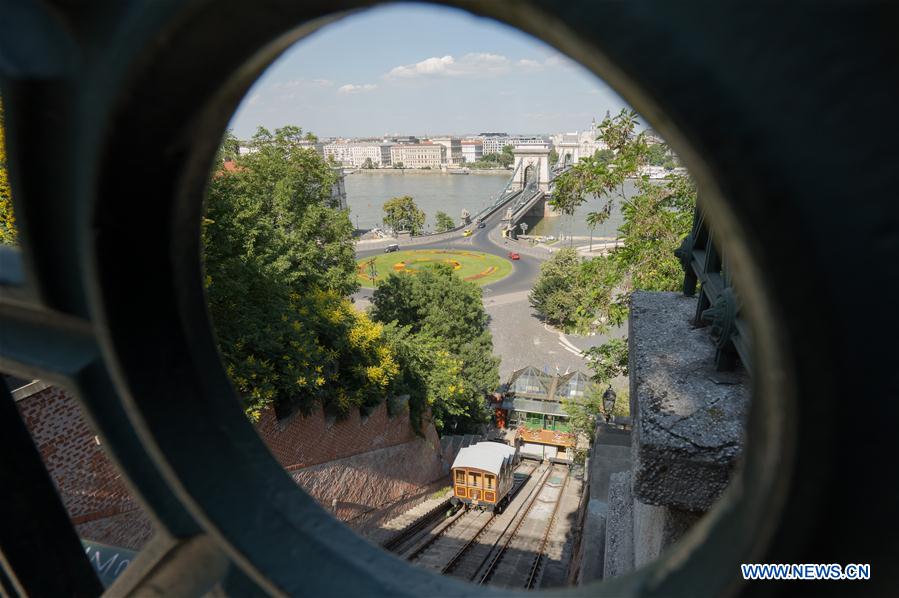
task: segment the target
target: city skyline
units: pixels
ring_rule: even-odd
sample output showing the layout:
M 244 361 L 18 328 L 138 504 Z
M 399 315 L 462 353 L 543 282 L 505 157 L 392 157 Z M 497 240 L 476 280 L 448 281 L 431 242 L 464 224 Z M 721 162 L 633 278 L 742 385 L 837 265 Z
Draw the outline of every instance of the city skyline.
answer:
M 500 23 L 448 8 L 402 5 L 368 10 L 325 27 L 287 50 L 250 89 L 229 126 L 239 138 L 249 138 L 259 125 L 272 129 L 292 123 L 321 137 L 377 137 L 396 134 L 431 135 L 462 135 L 490 131 L 526 134 L 586 130 L 593 118 L 600 119 L 607 110 L 614 112 L 627 104 L 597 77 L 544 43 Z

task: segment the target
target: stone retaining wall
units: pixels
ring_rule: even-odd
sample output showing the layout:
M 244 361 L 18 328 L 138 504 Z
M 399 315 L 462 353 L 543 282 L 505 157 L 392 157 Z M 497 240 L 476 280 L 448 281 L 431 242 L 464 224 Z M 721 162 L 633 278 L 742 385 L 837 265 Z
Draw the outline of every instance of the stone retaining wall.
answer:
M 335 516 L 360 531 L 394 512 L 426 498 L 436 490 L 448 484 L 448 466 L 444 463 L 438 437 L 433 424 L 426 424 L 422 436 L 415 434 L 405 408 L 391 418 L 385 401 L 366 418 L 355 412 L 342 421 L 330 420 L 319 411 L 307 417 L 295 416 L 278 421 L 272 411 L 265 412 L 256 427 L 262 438 L 290 476 L 326 509 L 332 510 L 337 499 Z M 34 384 L 29 392 L 16 393 L 16 404 L 55 484 L 79 536 L 101 544 L 139 550 L 153 534 L 152 521 L 131 494 L 116 467 L 105 453 L 101 442 L 83 415 L 78 401 L 64 390 L 44 384 Z
M 715 370 L 715 348 L 707 329 L 695 327 L 691 322 L 696 308 L 696 299 L 673 293 L 636 292 L 632 295 L 629 326 L 629 364 L 631 411 L 634 424 L 631 439 L 632 467 L 627 473 L 611 475 L 603 552 L 603 577 L 619 576 L 653 561 L 668 547 L 680 540 L 713 504 L 728 485 L 743 448 L 745 420 L 749 404 L 749 382 L 745 371 L 721 372 Z

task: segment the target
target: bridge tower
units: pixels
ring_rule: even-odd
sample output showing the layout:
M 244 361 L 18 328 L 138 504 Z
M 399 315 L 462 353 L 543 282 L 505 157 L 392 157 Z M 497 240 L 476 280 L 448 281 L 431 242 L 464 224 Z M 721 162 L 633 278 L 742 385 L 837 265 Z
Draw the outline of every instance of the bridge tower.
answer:
M 536 178 L 538 190 L 543 192 L 545 197 L 551 193 L 552 171 L 549 161 L 549 155 L 551 151 L 549 144 L 519 145 L 513 149 L 514 162 L 513 169 L 514 174 L 510 189 L 516 190 L 522 188 Z M 556 216 L 557 214 L 550 204 L 546 202 L 544 197 L 541 202 L 545 216 Z
M 514 162 L 513 167 L 515 174 L 510 189 L 521 189 L 536 176 L 539 189 L 545 193 L 549 193 L 551 178 L 551 171 L 549 161 L 550 148 L 548 144 L 542 145 L 532 145 L 516 146 L 513 150 Z

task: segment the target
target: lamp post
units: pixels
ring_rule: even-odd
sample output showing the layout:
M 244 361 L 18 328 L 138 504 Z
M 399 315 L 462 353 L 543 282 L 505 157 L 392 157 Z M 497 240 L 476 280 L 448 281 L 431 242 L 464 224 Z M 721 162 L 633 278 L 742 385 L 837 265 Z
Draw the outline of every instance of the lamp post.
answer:
M 616 402 L 617 396 L 616 392 L 612 388 L 610 384 L 609 386 L 603 394 L 602 399 L 605 419 L 607 423 L 611 420 L 613 410 Z

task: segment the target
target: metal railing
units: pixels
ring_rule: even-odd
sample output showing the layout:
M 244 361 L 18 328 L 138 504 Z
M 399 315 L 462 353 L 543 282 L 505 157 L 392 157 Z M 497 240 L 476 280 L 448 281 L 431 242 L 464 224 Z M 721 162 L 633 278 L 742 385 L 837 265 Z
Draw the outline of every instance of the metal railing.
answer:
M 751 351 L 751 340 L 748 323 L 741 317 L 741 304 L 739 296 L 732 286 L 725 259 L 717 249 L 707 227 L 701 209 L 697 206 L 694 217 L 692 232 L 684 240 L 675 254 L 680 260 L 685 273 L 683 291 L 686 296 L 695 296 L 698 283 L 700 289 L 694 321 L 695 326 L 710 326 L 710 332 L 716 346 L 715 364 L 718 371 L 735 369 L 738 359 L 748 372 L 752 372 Z

